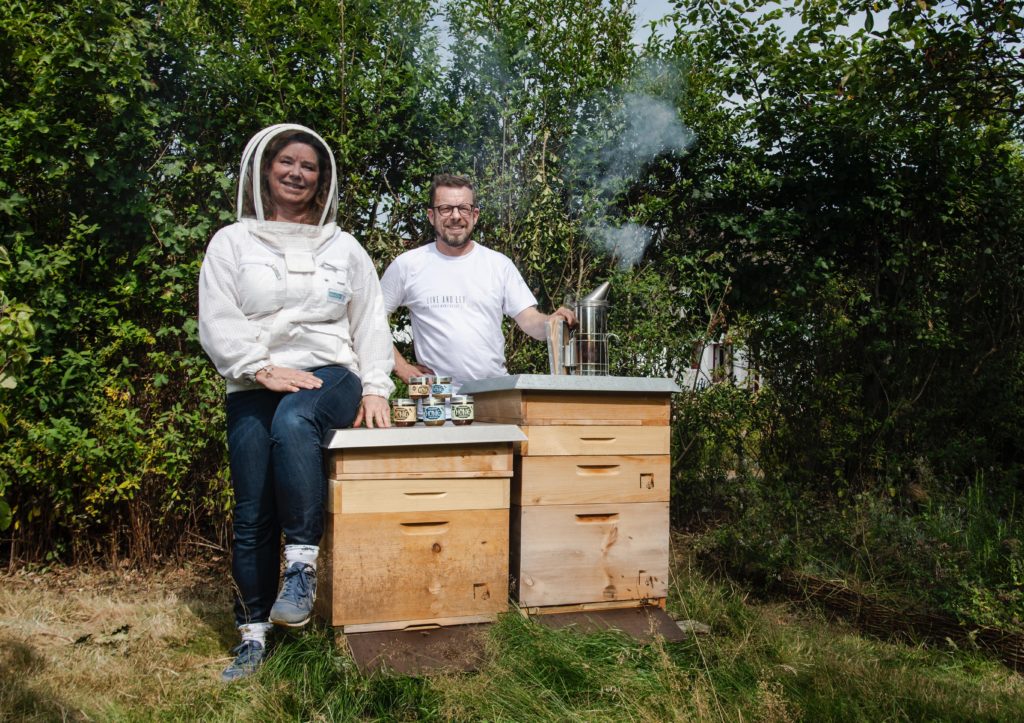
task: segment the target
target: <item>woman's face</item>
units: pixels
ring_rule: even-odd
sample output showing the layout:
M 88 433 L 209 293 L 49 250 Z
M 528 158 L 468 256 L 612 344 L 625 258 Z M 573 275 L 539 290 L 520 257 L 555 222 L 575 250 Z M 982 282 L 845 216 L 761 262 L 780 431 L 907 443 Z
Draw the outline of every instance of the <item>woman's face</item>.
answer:
M 268 185 L 272 200 L 280 215 L 281 211 L 295 213 L 304 212 L 316 194 L 320 171 L 316 152 L 313 148 L 303 142 L 292 142 L 282 148 L 273 159 L 269 171 Z

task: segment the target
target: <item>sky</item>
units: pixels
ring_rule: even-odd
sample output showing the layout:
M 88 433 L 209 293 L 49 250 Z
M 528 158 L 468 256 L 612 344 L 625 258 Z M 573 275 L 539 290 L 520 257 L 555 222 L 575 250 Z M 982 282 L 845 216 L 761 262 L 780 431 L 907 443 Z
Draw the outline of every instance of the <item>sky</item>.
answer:
M 652 20 L 658 20 L 673 12 L 672 0 L 636 0 L 634 11 L 637 20 L 634 31 L 634 42 L 639 45 L 643 43 L 649 34 L 649 30 L 645 26 Z M 791 37 L 799 28 L 801 24 L 798 18 L 791 18 L 787 16 L 780 20 L 779 24 L 787 37 Z M 875 29 L 880 30 L 886 26 L 889 10 L 876 13 L 875 20 Z M 865 14 L 861 13 L 854 16 L 850 28 L 859 28 L 863 26 Z M 672 26 L 664 26 L 658 30 L 665 37 L 671 37 L 674 33 Z
M 650 21 L 659 19 L 673 12 L 674 9 L 670 0 L 637 0 L 634 10 L 637 19 L 634 32 L 634 40 L 637 44 L 644 42 L 650 31 L 645 27 Z M 672 29 L 667 27 L 660 30 L 661 34 L 666 37 L 672 34 Z

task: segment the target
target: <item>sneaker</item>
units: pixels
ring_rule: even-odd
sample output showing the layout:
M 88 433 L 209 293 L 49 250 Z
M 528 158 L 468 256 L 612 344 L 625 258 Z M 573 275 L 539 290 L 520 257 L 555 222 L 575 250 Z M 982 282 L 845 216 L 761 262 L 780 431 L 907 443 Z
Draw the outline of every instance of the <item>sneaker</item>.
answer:
M 244 678 L 254 673 L 263 662 L 265 655 L 265 646 L 259 642 L 254 640 L 245 640 L 231 651 L 236 656 L 234 660 L 221 674 L 221 681 L 225 683 Z
M 292 627 L 304 626 L 309 620 L 313 609 L 316 590 L 316 572 L 312 565 L 300 562 L 294 562 L 285 570 L 283 586 L 269 616 L 271 622 L 280 625 Z

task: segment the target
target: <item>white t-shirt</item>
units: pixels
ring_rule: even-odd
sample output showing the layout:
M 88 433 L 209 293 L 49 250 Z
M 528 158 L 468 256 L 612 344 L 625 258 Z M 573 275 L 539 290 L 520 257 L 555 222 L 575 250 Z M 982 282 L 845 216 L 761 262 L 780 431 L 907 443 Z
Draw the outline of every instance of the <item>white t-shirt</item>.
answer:
M 385 309 L 389 315 L 400 306 L 408 307 L 411 315 L 416 360 L 440 375 L 451 375 L 456 387 L 467 381 L 506 375 L 502 313 L 512 318 L 538 302 L 509 258 L 477 243 L 467 255 L 455 257 L 447 256 L 438 251 L 435 242 L 403 253 L 390 264 L 381 280 Z

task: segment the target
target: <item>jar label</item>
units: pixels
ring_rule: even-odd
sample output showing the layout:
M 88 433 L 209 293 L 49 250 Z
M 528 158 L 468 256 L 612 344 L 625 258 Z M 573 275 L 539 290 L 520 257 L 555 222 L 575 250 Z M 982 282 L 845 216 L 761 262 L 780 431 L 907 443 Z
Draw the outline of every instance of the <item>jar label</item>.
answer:
M 424 419 L 429 421 L 444 420 L 444 406 L 437 406 L 431 405 L 429 406 L 425 406 L 423 410 Z
M 434 383 L 430 388 L 431 394 L 434 396 L 451 396 L 452 392 L 452 384 Z
M 411 421 L 415 422 L 416 415 L 416 411 L 415 407 L 409 406 L 394 406 L 392 409 L 392 419 L 396 422 L 404 422 Z
M 452 418 L 458 420 L 472 420 L 474 417 L 474 406 L 467 404 L 452 405 Z
M 425 397 L 430 395 L 431 389 L 431 385 L 423 384 L 410 384 L 408 387 L 410 397 Z

